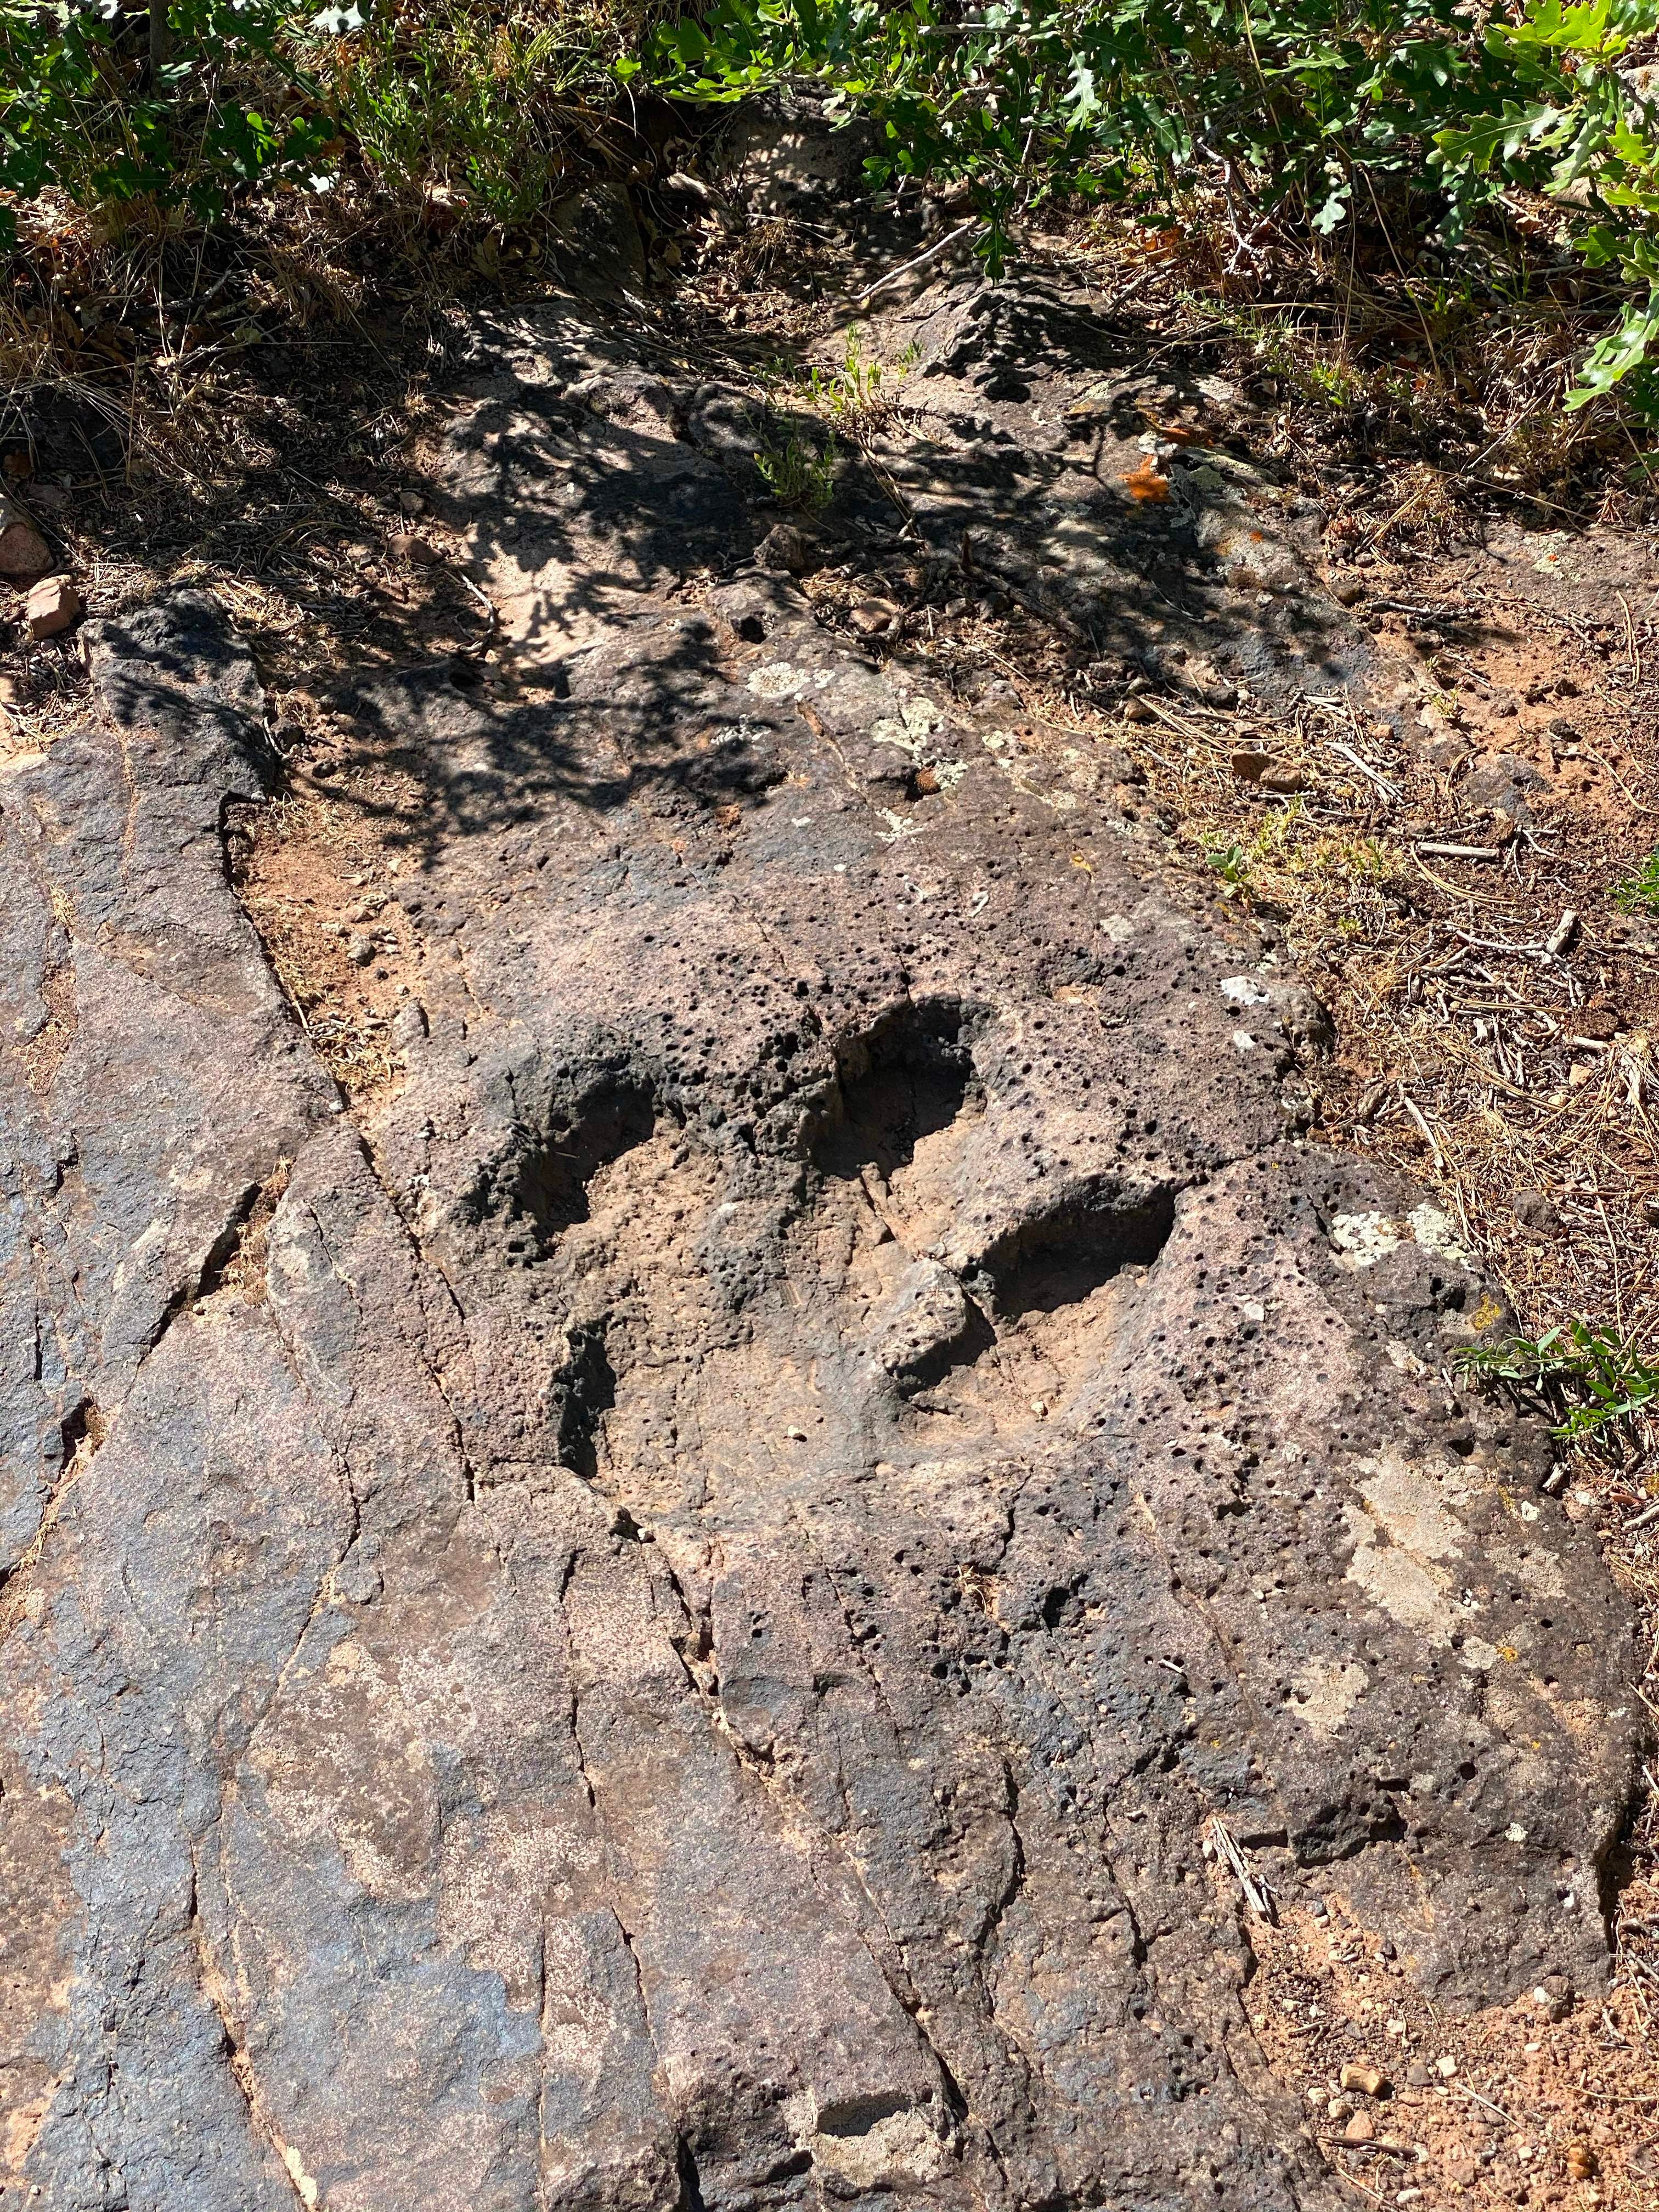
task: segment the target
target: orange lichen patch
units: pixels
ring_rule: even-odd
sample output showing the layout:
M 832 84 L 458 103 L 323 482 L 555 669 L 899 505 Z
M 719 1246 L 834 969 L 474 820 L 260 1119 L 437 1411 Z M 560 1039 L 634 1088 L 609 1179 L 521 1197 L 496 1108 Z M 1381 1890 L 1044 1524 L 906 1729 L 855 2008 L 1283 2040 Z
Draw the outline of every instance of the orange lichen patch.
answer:
M 1150 457 L 1120 480 L 1133 500 L 1144 503 L 1166 503 L 1171 496 L 1171 488 L 1169 479 L 1159 473 L 1153 460 Z

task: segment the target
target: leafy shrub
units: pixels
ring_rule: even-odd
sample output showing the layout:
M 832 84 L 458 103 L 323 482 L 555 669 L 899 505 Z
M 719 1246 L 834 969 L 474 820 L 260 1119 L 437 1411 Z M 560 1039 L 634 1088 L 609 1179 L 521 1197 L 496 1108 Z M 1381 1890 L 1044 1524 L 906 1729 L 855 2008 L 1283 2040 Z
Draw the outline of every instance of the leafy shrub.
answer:
M 356 9 L 298 10 L 287 0 L 173 0 L 153 32 L 149 9 L 120 11 L 79 0 L 0 0 L 0 190 L 24 202 L 54 186 L 82 207 L 148 198 L 211 219 L 221 212 L 230 192 L 261 179 L 321 178 L 334 135 L 301 64 L 307 40 L 356 22 Z M 15 216 L 0 204 L 0 243 L 11 234 Z
M 1645 72 L 1627 65 L 1632 44 L 1659 28 L 1659 0 L 1520 0 L 1486 21 L 1461 0 L 994 0 L 965 21 L 950 0 L 720 0 L 658 39 L 648 58 L 655 81 L 686 98 L 722 101 L 791 76 L 817 78 L 843 110 L 861 109 L 882 128 L 885 146 L 871 165 L 878 184 L 921 175 L 969 186 L 982 221 L 981 251 L 994 273 L 1004 262 L 1015 216 L 1059 193 L 1165 204 L 1207 183 L 1230 211 L 1237 267 L 1249 267 L 1266 218 L 1331 238 L 1350 226 L 1380 234 L 1393 253 L 1395 228 L 1431 227 L 1443 246 L 1456 246 L 1476 214 L 1519 191 L 1554 198 L 1563 228 L 1590 266 L 1616 270 L 1632 291 L 1616 327 L 1590 349 L 1573 404 L 1628 380 L 1631 397 L 1659 413 L 1659 380 L 1647 356 L 1659 343 L 1659 126 Z
M 1468 1346 L 1456 1354 L 1456 1365 L 1476 1382 L 1506 1383 L 1545 1401 L 1563 1414 L 1553 1432 L 1565 1440 L 1577 1440 L 1647 1411 L 1659 1395 L 1659 1369 L 1612 1330 L 1577 1319 L 1553 1328 L 1537 1340 L 1516 1339 L 1498 1346 Z
M 1495 15 L 1486 32 L 1486 49 L 1502 82 L 1503 100 L 1473 119 L 1449 114 L 1434 142 L 1443 172 L 1466 191 L 1478 184 L 1531 185 L 1547 191 L 1562 206 L 1573 242 L 1590 268 L 1615 268 L 1636 294 L 1625 303 L 1616 327 L 1592 346 L 1568 406 L 1579 406 L 1628 378 L 1628 394 L 1644 412 L 1659 416 L 1659 376 L 1647 356 L 1659 337 L 1659 122 L 1650 70 L 1632 64 L 1630 51 L 1659 28 L 1656 0 L 1529 0 L 1510 21 Z
M 1061 0 L 989 5 L 963 25 L 933 0 L 896 9 L 868 0 L 720 0 L 701 24 L 684 21 L 659 40 L 652 59 L 659 81 L 693 98 L 726 99 L 789 75 L 813 75 L 883 125 L 890 149 L 875 163 L 880 182 L 915 173 L 971 185 L 987 222 L 987 253 L 994 266 L 1005 251 L 1010 216 L 1060 192 L 1125 198 L 1211 180 L 1246 204 L 1293 208 L 1322 234 L 1334 230 L 1380 187 L 1407 195 L 1419 179 L 1431 134 L 1452 118 L 1479 112 L 1504 89 L 1504 72 L 1469 31 L 1455 0 L 1125 0 L 1112 7 Z

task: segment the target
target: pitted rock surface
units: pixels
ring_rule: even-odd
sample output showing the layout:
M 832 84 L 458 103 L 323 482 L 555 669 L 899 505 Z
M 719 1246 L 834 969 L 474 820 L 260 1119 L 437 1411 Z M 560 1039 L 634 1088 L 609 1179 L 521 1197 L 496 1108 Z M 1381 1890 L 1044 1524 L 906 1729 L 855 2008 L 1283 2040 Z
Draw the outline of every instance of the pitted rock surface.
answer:
M 265 769 L 252 665 L 210 605 L 179 599 L 97 642 L 103 713 L 0 782 L 7 987 L 7 1443 L 1 2204 L 61 2212 L 514 2212 L 539 2208 L 1322 2206 L 1341 2201 L 1244 2021 L 1249 1915 L 1201 1845 L 1218 1815 L 1287 1911 L 1338 1891 L 1447 2008 L 1505 2001 L 1550 1972 L 1589 1990 L 1606 1967 L 1599 1877 L 1627 1799 L 1637 1729 L 1629 1622 L 1585 1534 L 1540 1492 L 1547 1438 L 1443 1381 L 1450 1352 L 1498 1312 L 1435 1206 L 1305 1137 L 1309 994 L 1163 880 L 1160 851 L 1103 810 L 1087 759 L 1039 768 L 1006 729 L 826 635 L 795 586 L 745 566 L 765 521 L 662 380 L 622 358 L 567 375 L 582 338 L 570 317 L 520 331 L 459 417 L 451 479 L 510 628 L 507 666 L 386 681 L 362 699 L 420 800 L 384 825 L 423 967 L 401 1088 L 354 1121 L 310 1054 L 226 878 L 218 824 Z M 226 1279 L 242 1224 L 278 1188 L 261 1276 Z

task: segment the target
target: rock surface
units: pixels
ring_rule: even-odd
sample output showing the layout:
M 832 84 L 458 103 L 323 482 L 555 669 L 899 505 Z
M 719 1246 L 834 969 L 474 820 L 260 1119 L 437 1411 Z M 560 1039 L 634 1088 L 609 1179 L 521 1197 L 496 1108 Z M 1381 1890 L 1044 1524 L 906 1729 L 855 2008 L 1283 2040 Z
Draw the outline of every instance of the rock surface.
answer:
M 1583 1532 L 1539 1492 L 1547 1439 L 1440 1380 L 1452 1348 L 1500 1315 L 1433 1205 L 1309 1142 L 1298 1054 L 1318 1050 L 1320 1009 L 1162 883 L 1158 850 L 1101 808 L 1089 763 L 1036 775 L 1006 729 L 825 635 L 793 580 L 751 563 L 769 525 L 722 438 L 719 395 L 675 387 L 564 308 L 484 336 L 441 491 L 470 523 L 514 653 L 363 694 L 415 796 L 384 828 L 423 966 L 401 1087 L 358 1124 L 313 1058 L 227 880 L 220 823 L 268 771 L 252 664 L 211 604 L 181 597 L 92 641 L 106 713 L 0 781 L 6 1438 L 0 2202 L 7 2212 L 453 2212 L 811 2205 L 1315 2207 L 1342 2202 L 1243 2020 L 1250 1924 L 1239 1887 L 1202 1849 L 1216 1815 L 1286 1911 L 1340 1893 L 1447 2008 L 1507 2000 L 1551 1972 L 1590 1990 L 1605 1966 L 1600 1874 L 1626 1802 L 1638 1729 L 1628 1620 Z M 1195 524 L 1171 555 L 1214 580 Z
M 52 566 L 53 557 L 49 544 L 19 504 L 3 493 L 0 493 L 0 575 L 23 582 L 40 576 Z
M 77 588 L 66 574 L 45 578 L 30 588 L 26 599 L 24 619 L 31 639 L 37 642 L 58 635 L 73 626 L 84 611 L 84 603 Z

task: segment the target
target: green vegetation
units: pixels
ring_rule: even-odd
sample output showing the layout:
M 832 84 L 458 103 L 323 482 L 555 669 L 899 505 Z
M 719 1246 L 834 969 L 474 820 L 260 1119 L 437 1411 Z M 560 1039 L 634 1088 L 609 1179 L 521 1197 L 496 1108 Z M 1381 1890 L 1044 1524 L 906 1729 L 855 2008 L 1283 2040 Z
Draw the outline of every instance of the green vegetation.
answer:
M 1599 333 L 1583 356 L 1571 406 L 1613 390 L 1659 416 L 1659 116 L 1640 58 L 1659 26 L 1659 0 L 1502 0 L 1491 13 L 1450 0 L 997 0 L 975 9 L 949 0 L 693 0 L 681 10 L 648 0 L 364 0 L 320 8 L 280 0 L 0 0 L 0 221 L 46 193 L 118 222 L 122 209 L 205 222 L 252 187 L 330 192 L 349 171 L 356 201 L 419 208 L 432 234 L 465 218 L 503 231 L 532 220 L 599 169 L 626 172 L 608 137 L 645 91 L 718 105 L 784 80 L 817 82 L 840 112 L 868 115 L 881 133 L 872 183 L 957 188 L 994 273 L 1014 250 L 1022 224 L 1045 205 L 1105 204 L 1180 224 L 1201 204 L 1224 239 L 1224 279 L 1247 288 L 1297 253 L 1328 274 L 1346 262 L 1406 278 L 1424 326 L 1525 292 L 1526 269 L 1576 252 Z M 1362 381 L 1338 349 L 1303 372 L 1328 406 L 1355 404 Z M 870 365 L 848 362 L 845 401 L 853 416 L 884 403 Z
M 1659 1395 L 1659 1370 L 1613 1331 L 1577 1319 L 1553 1328 L 1537 1340 L 1514 1339 L 1498 1346 L 1469 1346 L 1456 1356 L 1457 1367 L 1476 1382 L 1508 1384 L 1542 1400 L 1563 1415 L 1553 1431 L 1559 1437 L 1576 1442 L 1645 1412 Z
M 781 446 L 764 445 L 756 456 L 756 468 L 774 499 L 787 510 L 814 514 L 823 511 L 832 497 L 838 448 L 832 434 L 823 451 L 791 434 Z
M 1225 888 L 1224 896 L 1248 895 L 1250 886 L 1250 862 L 1249 854 L 1236 842 L 1228 846 L 1206 848 L 1205 857 L 1207 864 L 1219 875 Z
M 303 66 L 307 43 L 351 26 L 356 11 L 325 9 L 303 39 L 297 37 L 294 10 L 281 0 L 173 0 L 169 9 L 120 12 L 64 0 L 0 0 L 0 191 L 26 202 L 54 187 L 80 207 L 122 207 L 143 199 L 214 219 L 234 192 L 264 179 L 325 183 L 334 131 L 316 101 Z M 0 201 L 0 222 L 11 235 L 15 215 Z
M 527 222 L 582 182 L 593 157 L 588 137 L 570 128 L 570 109 L 588 102 L 601 114 L 617 96 L 612 69 L 622 38 L 641 32 L 645 20 L 622 9 L 579 5 L 554 8 L 526 0 L 483 9 L 474 0 L 432 0 L 423 7 L 374 9 L 359 34 L 329 41 L 321 93 L 330 117 L 376 186 L 392 198 L 474 216 L 505 228 Z
M 1627 914 L 1638 912 L 1659 913 L 1659 850 L 1646 856 L 1634 874 L 1626 878 L 1614 888 L 1613 901 L 1620 911 Z
M 1659 338 L 1659 131 L 1643 73 L 1626 59 L 1659 25 L 1656 0 L 1525 0 L 1486 16 L 1449 0 L 1120 0 L 1113 6 L 1045 0 L 964 10 L 932 0 L 722 0 L 659 35 L 647 64 L 656 81 L 696 100 L 727 100 L 783 76 L 812 76 L 881 126 L 886 147 L 872 165 L 878 184 L 920 176 L 967 187 L 981 221 L 981 248 L 994 272 L 1006 259 L 1018 217 L 1063 194 L 1167 210 L 1204 186 L 1225 202 L 1237 270 L 1263 265 L 1286 226 L 1317 240 L 1379 243 L 1396 263 L 1424 236 L 1480 262 L 1470 241 L 1481 220 L 1507 223 L 1515 194 L 1533 198 L 1591 269 L 1617 271 L 1625 287 L 1613 326 L 1589 352 L 1571 404 L 1628 380 L 1634 398 L 1659 407 L 1648 350 Z

